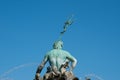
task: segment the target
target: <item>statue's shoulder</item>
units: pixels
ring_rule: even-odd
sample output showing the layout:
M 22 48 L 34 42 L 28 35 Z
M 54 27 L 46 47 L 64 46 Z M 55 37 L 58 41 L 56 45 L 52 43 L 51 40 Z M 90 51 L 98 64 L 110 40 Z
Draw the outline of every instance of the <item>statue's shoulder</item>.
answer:
M 60 50 L 54 49 L 49 51 L 48 50 L 47 55 L 49 55 L 59 53 L 66 55 L 67 55 L 71 54 L 69 52 L 65 50 Z
M 56 51 L 57 50 L 53 49 L 49 51 L 48 52 L 48 53 L 52 53 Z
M 68 54 L 70 54 L 69 51 L 65 50 L 61 50 L 65 53 Z
M 48 55 L 49 55 L 55 52 L 55 50 L 53 49 L 49 51 L 45 54 Z

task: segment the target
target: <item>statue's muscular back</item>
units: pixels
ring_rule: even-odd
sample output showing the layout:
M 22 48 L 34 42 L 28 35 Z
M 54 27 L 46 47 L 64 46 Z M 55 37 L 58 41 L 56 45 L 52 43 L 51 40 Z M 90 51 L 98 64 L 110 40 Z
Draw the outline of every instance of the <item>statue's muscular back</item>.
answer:
M 47 53 L 49 64 L 50 62 L 51 67 L 53 67 L 53 66 L 57 68 L 57 70 L 59 70 L 61 66 L 65 61 L 66 60 L 68 55 L 70 55 L 68 52 L 60 49 L 55 49 L 51 50 L 51 51 Z

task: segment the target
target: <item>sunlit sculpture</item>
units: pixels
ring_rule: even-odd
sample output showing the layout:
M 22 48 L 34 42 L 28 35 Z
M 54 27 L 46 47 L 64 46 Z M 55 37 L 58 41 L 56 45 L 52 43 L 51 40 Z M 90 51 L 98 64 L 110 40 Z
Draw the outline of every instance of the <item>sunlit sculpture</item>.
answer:
M 35 80 L 40 80 L 40 74 L 46 63 L 49 62 L 50 66 L 47 67 L 47 71 L 43 77 L 43 80 L 78 80 L 78 78 L 74 76 L 73 71 L 73 70 L 75 67 L 77 63 L 77 62 L 76 58 L 71 55 L 68 51 L 62 50 L 63 45 L 63 41 L 61 39 L 56 41 L 55 41 L 53 45 L 53 49 L 48 52 L 45 56 L 43 60 L 39 66 L 38 66 L 35 76 Z M 70 19 L 69 20 L 65 22 L 64 29 L 60 34 L 63 35 L 69 25 L 71 25 L 73 21 Z M 68 64 L 71 63 L 71 65 Z M 68 68 L 70 69 L 67 69 Z

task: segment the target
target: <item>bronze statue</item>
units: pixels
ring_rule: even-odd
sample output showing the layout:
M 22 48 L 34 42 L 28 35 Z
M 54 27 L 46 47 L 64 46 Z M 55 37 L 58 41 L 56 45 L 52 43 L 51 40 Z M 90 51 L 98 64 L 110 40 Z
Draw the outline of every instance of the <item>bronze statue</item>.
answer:
M 46 54 L 42 62 L 38 67 L 36 73 L 35 79 L 38 80 L 39 80 L 40 74 L 43 68 L 47 62 L 49 62 L 51 69 L 48 69 L 48 74 L 50 71 L 50 74 L 48 75 L 60 76 L 64 74 L 68 74 L 64 72 L 66 72 L 66 70 L 65 70 L 68 65 L 69 61 L 70 62 L 72 63 L 69 73 L 70 71 L 72 75 L 72 71 L 76 65 L 77 61 L 68 51 L 62 50 L 63 42 L 61 41 L 56 41 L 53 45 L 53 49 Z
M 68 51 L 62 50 L 63 44 L 63 40 L 62 42 L 61 37 L 66 31 L 68 26 L 72 24 L 73 23 L 72 18 L 72 16 L 70 19 L 66 21 L 64 27 L 63 26 L 63 31 L 61 32 L 60 33 L 59 41 L 58 39 L 55 43 L 54 41 L 53 48 L 53 49 L 48 52 L 45 56 L 43 60 L 39 66 L 38 66 L 35 76 L 35 80 L 39 80 L 40 76 L 40 74 L 46 63 L 49 62 L 50 65 L 47 69 L 47 71 L 43 78 L 43 80 L 69 80 L 69 78 L 73 78 L 75 79 L 73 80 L 77 80 L 77 77 L 74 78 L 73 69 L 75 68 L 77 62 L 76 58 L 71 55 Z M 69 65 L 69 62 L 71 62 L 71 65 Z M 69 68 L 69 71 L 66 69 Z

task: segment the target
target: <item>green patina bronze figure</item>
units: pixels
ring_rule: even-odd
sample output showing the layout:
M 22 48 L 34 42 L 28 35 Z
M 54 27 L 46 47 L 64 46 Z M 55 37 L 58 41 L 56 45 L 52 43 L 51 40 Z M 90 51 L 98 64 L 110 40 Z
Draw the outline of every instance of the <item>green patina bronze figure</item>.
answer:
M 36 79 L 39 78 L 40 74 L 40 73 L 42 70 L 47 61 L 48 61 L 54 74 L 54 75 L 58 76 L 62 74 L 60 73 L 64 73 L 61 71 L 61 67 L 63 64 L 64 66 L 66 62 L 72 62 L 70 71 L 72 72 L 72 71 L 76 65 L 77 61 L 70 53 L 64 50 L 62 50 L 63 42 L 61 41 L 56 41 L 53 45 L 53 50 L 49 51 L 45 56 L 42 62 L 39 66 L 36 72 Z
M 62 40 L 59 40 L 55 41 L 53 45 L 53 49 L 48 52 L 45 56 L 43 60 L 39 66 L 38 66 L 35 76 L 35 80 L 40 80 L 40 74 L 46 63 L 49 62 L 50 66 L 47 68 L 47 72 L 45 74 L 43 78 L 43 80 L 70 80 L 67 78 L 74 76 L 72 72 L 73 72 L 73 70 L 75 67 L 77 62 L 76 58 L 71 55 L 68 51 L 62 50 L 63 45 L 63 41 Z M 72 20 L 71 19 L 66 22 L 65 23 L 64 29 L 61 33 L 61 34 L 65 34 L 64 33 L 66 30 L 68 26 L 72 24 Z M 71 79 L 74 80 L 78 80 L 77 78 L 73 78 L 75 79 Z M 67 71 L 67 69 L 69 66 L 69 71 Z M 68 64 L 71 63 L 71 65 Z

